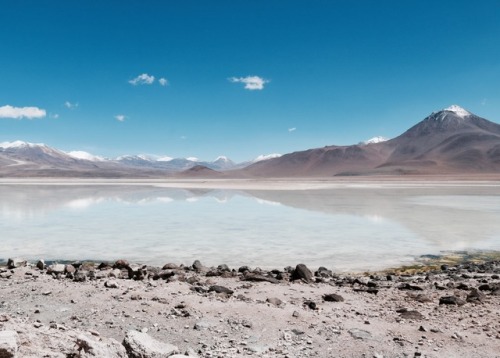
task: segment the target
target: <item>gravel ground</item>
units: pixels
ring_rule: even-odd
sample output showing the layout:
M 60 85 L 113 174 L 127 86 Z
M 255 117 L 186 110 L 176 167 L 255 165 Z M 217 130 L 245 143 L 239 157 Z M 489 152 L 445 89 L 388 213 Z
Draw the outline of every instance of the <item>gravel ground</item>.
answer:
M 71 265 L 34 263 L 13 259 L 9 266 L 0 267 L 0 331 L 18 331 L 18 357 L 71 357 L 86 356 L 74 342 L 78 334 L 87 334 L 102 342 L 111 339 L 122 342 L 128 331 L 140 331 L 161 342 L 172 344 L 182 353 L 202 357 L 500 357 L 500 262 L 492 261 L 480 264 L 466 263 L 454 266 L 408 273 L 383 273 L 368 275 L 338 275 L 326 269 L 313 272 L 303 265 L 270 271 L 247 268 L 207 268 L 197 262 L 189 266 L 169 264 L 162 268 L 128 264 L 123 259 L 111 264 L 75 263 Z

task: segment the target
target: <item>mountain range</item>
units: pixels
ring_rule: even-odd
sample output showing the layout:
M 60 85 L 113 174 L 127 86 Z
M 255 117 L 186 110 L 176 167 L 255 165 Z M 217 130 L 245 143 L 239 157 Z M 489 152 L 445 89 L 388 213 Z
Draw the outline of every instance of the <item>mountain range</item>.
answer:
M 202 161 L 195 157 L 181 158 L 159 157 L 147 155 L 126 155 L 115 158 L 105 158 L 82 151 L 65 152 L 43 144 L 38 144 L 21 141 L 0 143 L 0 176 L 82 176 L 86 177 L 117 176 L 150 176 L 180 173 L 198 167 L 206 168 L 218 172 L 240 169 L 257 162 L 279 157 L 280 154 L 261 155 L 254 159 L 246 162 L 236 163 L 224 156 L 219 156 L 213 161 Z
M 66 152 L 41 144 L 36 144 L 19 141 L 0 143 L 0 177 L 155 177 L 172 176 L 193 177 L 324 177 L 362 175 L 443 174 L 474 173 L 500 173 L 500 125 L 480 117 L 458 106 L 454 105 L 440 111 L 433 113 L 397 137 L 390 139 L 378 137 L 354 145 L 340 146 L 335 145 L 295 152 L 283 155 L 275 154 L 257 157 L 253 160 L 236 164 L 227 157 L 221 156 L 210 162 L 202 161 L 196 158 L 183 158 L 155 157 L 143 155 L 127 155 L 112 159 L 100 157 L 83 151 Z

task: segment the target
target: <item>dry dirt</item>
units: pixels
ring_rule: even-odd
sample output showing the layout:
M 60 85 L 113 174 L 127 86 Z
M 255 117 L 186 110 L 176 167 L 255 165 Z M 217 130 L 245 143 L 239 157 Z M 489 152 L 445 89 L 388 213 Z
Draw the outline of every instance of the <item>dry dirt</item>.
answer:
M 301 275 L 296 267 L 269 272 L 240 269 L 212 268 L 170 265 L 165 269 L 133 265 L 121 262 L 109 265 L 77 264 L 69 266 L 38 269 L 33 263 L 26 266 L 0 269 L 0 330 L 18 330 L 20 337 L 19 354 L 43 348 L 45 352 L 59 349 L 36 338 L 76 331 L 103 338 L 113 338 L 121 342 L 129 329 L 146 332 L 157 340 L 177 346 L 181 352 L 193 352 L 202 357 L 500 357 L 500 262 L 490 262 L 483 265 L 469 264 L 411 274 L 337 275 L 328 271 L 317 272 L 315 277 Z M 325 301 L 327 293 L 340 295 L 343 301 Z M 457 304 L 443 304 L 444 296 L 454 296 Z M 255 282 L 258 278 L 274 282 Z

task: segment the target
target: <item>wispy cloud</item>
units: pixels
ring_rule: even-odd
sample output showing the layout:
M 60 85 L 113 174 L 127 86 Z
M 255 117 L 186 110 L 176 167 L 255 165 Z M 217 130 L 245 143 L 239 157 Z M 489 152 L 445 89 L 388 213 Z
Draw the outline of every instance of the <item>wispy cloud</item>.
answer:
M 121 122 L 125 121 L 126 117 L 127 118 L 126 116 L 122 114 L 117 114 L 119 115 L 115 115 L 114 117 L 117 121 Z
M 158 81 L 161 86 L 167 86 L 169 83 L 167 79 L 165 78 L 160 78 Z
M 233 77 L 229 78 L 229 81 L 233 83 L 243 83 L 245 84 L 244 88 L 248 90 L 263 90 L 265 84 L 270 82 L 271 81 L 265 79 L 258 76 L 248 76 L 246 77 Z
M 289 128 L 288 131 L 289 132 L 293 132 L 297 130 L 297 128 L 295 127 L 291 127 L 293 128 Z
M 69 109 L 74 109 L 78 107 L 80 105 L 77 103 L 72 103 L 68 101 L 67 100 L 64 104 L 65 107 Z
M 59 114 L 55 113 L 51 115 L 51 118 L 56 119 L 60 118 L 59 117 Z
M 29 119 L 42 118 L 46 116 L 46 110 L 36 107 L 15 107 L 8 105 L 0 107 L 0 118 L 7 118 L 20 119 L 25 118 Z
M 140 75 L 131 80 L 127 81 L 131 84 L 134 85 L 150 85 L 154 83 L 155 79 L 155 77 L 146 73 L 144 73 Z
M 487 99 L 485 98 L 481 101 L 481 105 L 484 106 L 487 104 Z

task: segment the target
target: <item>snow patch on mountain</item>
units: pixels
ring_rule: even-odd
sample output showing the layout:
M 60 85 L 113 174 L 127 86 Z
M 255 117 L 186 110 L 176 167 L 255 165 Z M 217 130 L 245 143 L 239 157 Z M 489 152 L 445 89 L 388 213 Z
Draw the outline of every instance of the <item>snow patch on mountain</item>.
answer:
M 377 136 L 372 138 L 371 138 L 365 141 L 359 143 L 360 145 L 364 145 L 380 143 L 384 142 L 390 139 L 381 136 Z
M 228 157 L 224 156 L 219 156 L 213 161 L 216 162 L 230 162 L 230 159 Z
M 283 155 L 276 153 L 272 153 L 274 154 L 260 155 L 253 160 L 251 161 L 254 163 L 267 160 L 281 157 Z
M 17 140 L 18 141 L 10 142 L 1 142 L 0 144 L 0 148 L 7 149 L 27 148 L 40 147 L 46 147 L 46 145 L 42 143 L 31 143 L 23 141 Z
M 458 116 L 462 118 L 472 115 L 472 113 L 457 105 L 451 105 L 451 106 L 444 109 L 443 111 L 446 111 L 453 112 Z
M 92 154 L 84 151 L 71 151 L 66 153 L 67 154 L 72 157 L 76 159 L 92 161 L 96 162 L 105 161 L 105 158 L 98 156 Z
M 168 162 L 173 160 L 174 158 L 167 156 L 164 156 L 157 158 L 157 161 L 160 162 Z

